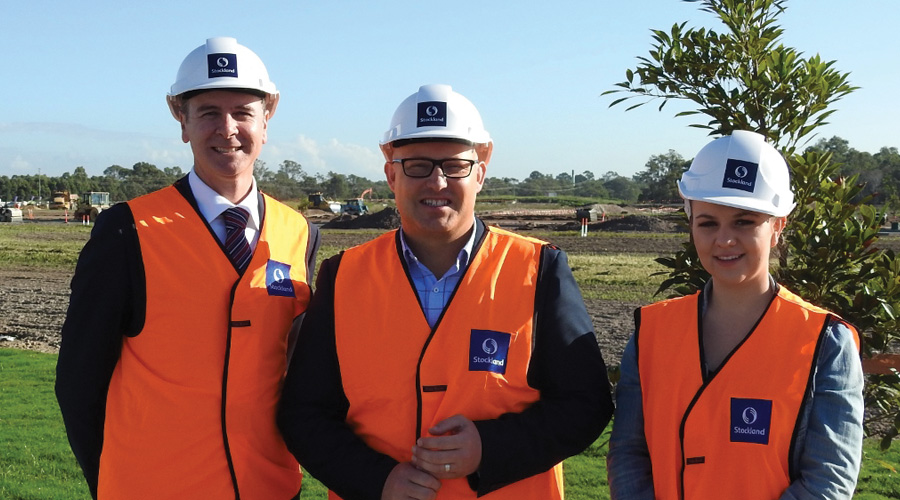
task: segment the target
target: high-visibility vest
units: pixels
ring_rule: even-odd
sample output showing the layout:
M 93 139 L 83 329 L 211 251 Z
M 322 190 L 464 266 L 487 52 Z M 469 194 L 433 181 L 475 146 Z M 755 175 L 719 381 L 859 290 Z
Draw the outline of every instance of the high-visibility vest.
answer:
M 781 286 L 779 291 L 754 329 L 722 364 L 717 373 L 704 383 L 702 375 L 699 294 L 663 301 L 641 308 L 638 321 L 637 342 L 638 361 L 643 405 L 644 429 L 651 460 L 655 494 L 658 499 L 689 499 L 734 498 L 777 499 L 795 477 L 790 464 L 802 407 L 811 383 L 819 347 L 832 313 L 807 303 Z
M 412 284 L 400 258 L 396 230 L 344 253 L 337 274 L 335 288 L 335 334 L 342 381 L 349 404 L 347 422 L 370 447 L 401 462 L 409 461 L 415 440 L 440 421 L 460 413 L 471 420 L 493 419 L 510 412 L 521 412 L 541 397 L 538 391 L 528 385 L 526 376 L 531 357 L 535 295 L 541 251 L 544 242 L 488 227 L 482 244 L 470 259 L 470 264 L 434 329 L 429 327 Z M 484 499 L 546 500 L 563 498 L 562 463 L 545 472 L 522 480 L 485 495 Z M 443 481 L 437 499 L 456 499 L 477 497 L 464 478 Z
M 276 426 L 276 412 L 287 364 L 288 335 L 293 319 L 306 310 L 311 294 L 306 264 L 308 225 L 299 213 L 265 196 L 265 216 L 256 249 L 246 271 L 240 276 L 215 237 L 195 210 L 173 186 L 128 202 L 134 217 L 146 278 L 146 321 L 140 335 L 124 339 L 120 358 L 112 376 L 108 397 L 98 488 L 99 499 L 227 498 L 256 499 L 285 499 L 297 496 L 302 482 L 298 464 L 287 449 Z

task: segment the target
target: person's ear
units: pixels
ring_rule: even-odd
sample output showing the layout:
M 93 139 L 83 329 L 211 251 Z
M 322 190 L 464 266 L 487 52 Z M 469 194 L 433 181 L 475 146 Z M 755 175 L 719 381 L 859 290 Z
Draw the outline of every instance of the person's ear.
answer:
M 388 185 L 392 192 L 396 193 L 394 187 L 397 169 L 394 168 L 394 164 L 391 160 L 387 160 L 384 165 L 384 171 Z
M 786 217 L 773 217 L 772 223 L 773 229 L 773 234 L 771 244 L 772 248 L 776 247 L 786 226 Z
M 476 152 L 480 161 L 484 162 L 485 166 L 489 164 L 492 154 L 493 146 L 493 142 L 490 142 L 486 144 L 479 144 L 475 146 Z

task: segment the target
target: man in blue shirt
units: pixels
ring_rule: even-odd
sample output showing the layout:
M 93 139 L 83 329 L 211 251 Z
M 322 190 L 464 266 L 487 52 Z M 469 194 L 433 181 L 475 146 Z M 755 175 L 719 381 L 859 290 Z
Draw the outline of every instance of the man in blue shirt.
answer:
M 564 252 L 547 243 L 488 227 L 475 216 L 475 200 L 483 185 L 494 146 L 473 104 L 446 85 L 425 85 L 400 104 L 380 145 L 385 157 L 385 172 L 401 217 L 401 229 L 324 261 L 320 269 L 316 290 L 285 385 L 278 422 L 289 448 L 307 470 L 343 499 L 370 498 L 472 498 L 494 492 L 493 498 L 542 499 L 562 498 L 561 460 L 585 450 L 599 435 L 611 417 L 612 403 L 605 367 L 590 320 Z

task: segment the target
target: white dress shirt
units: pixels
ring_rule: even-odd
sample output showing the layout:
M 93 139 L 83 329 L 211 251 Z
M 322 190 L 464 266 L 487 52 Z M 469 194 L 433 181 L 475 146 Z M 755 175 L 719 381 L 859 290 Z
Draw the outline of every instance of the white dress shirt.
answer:
M 247 196 L 237 204 L 233 204 L 227 199 L 219 194 L 203 182 L 192 168 L 188 177 L 189 185 L 196 200 L 201 213 L 208 223 L 219 240 L 224 244 L 225 238 L 225 223 L 222 215 L 225 210 L 237 206 L 245 209 L 250 213 L 245 233 L 252 250 L 254 250 L 258 241 L 260 228 L 261 228 L 258 201 L 258 188 L 254 177 L 251 188 Z

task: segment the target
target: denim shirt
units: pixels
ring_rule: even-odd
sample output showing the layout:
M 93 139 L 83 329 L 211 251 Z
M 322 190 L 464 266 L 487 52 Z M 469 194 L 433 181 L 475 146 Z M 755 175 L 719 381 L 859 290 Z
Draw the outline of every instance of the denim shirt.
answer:
M 862 455 L 864 401 L 862 395 L 864 380 L 860 359 L 852 331 L 839 321 L 832 321 L 827 327 L 819 355 L 815 364 L 815 374 L 797 430 L 797 445 L 791 458 L 798 476 L 781 495 L 779 500 L 850 499 L 855 489 Z M 649 453 L 645 437 L 641 390 L 634 334 L 624 350 L 620 368 L 620 379 L 616 388 L 616 409 L 607 460 L 611 499 L 654 500 L 654 490 Z M 704 290 L 704 296 L 711 290 L 711 281 Z M 705 314 L 705 302 L 701 307 Z

